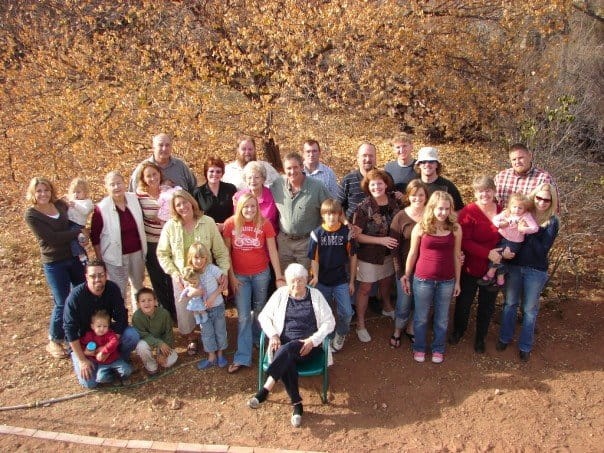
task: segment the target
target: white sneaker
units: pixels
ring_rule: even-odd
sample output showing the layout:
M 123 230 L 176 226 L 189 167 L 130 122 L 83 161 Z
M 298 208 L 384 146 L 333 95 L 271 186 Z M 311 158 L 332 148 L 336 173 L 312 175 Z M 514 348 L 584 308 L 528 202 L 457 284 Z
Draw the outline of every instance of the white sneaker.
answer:
M 383 309 L 381 313 L 383 317 L 384 316 L 389 317 L 394 320 L 395 318 L 395 312 L 394 310 L 390 311 L 384 311 Z
M 436 364 L 439 364 L 443 362 L 444 360 L 444 355 L 436 352 L 432 354 L 432 362 Z
M 302 416 L 296 414 L 291 416 L 291 423 L 293 427 L 298 428 L 301 426 L 302 418 Z
M 363 328 L 356 331 L 358 337 L 360 341 L 366 343 L 371 341 L 371 338 L 367 330 L 368 329 Z
M 332 348 L 334 352 L 338 352 L 342 349 L 346 339 L 345 335 L 340 336 L 340 335 L 336 333 L 331 343 Z

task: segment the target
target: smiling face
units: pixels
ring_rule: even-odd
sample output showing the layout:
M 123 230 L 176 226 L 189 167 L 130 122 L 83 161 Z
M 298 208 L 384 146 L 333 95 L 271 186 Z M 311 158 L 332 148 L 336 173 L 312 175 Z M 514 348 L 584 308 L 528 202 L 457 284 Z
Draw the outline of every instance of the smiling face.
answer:
M 370 144 L 363 144 L 358 150 L 357 157 L 357 161 L 359 168 L 362 173 L 366 173 L 375 167 L 376 161 L 376 150 L 374 146 Z
M 520 149 L 513 149 L 509 154 L 511 164 L 513 169 L 516 174 L 523 174 L 527 173 L 530 169 L 532 164 L 532 156 L 530 152 Z
M 149 293 L 144 293 L 139 296 L 138 301 L 138 305 L 140 309 L 145 315 L 150 316 L 154 313 L 157 307 L 157 300 L 153 294 Z
M 87 286 L 90 292 L 95 295 L 98 296 L 102 295 L 107 281 L 107 277 L 105 269 L 101 266 L 88 266 L 86 269 L 86 280 Z
M 51 190 L 45 183 L 39 183 L 35 186 L 34 195 L 35 204 L 39 206 L 48 204 L 50 202 L 52 194 Z
M 437 170 L 438 162 L 435 160 L 429 160 L 427 161 L 422 161 L 418 163 L 422 177 L 425 178 L 429 178 L 433 177 L 437 175 Z
M 167 164 L 170 161 L 172 149 L 172 146 L 170 137 L 164 134 L 159 134 L 153 138 L 152 146 L 154 159 L 158 164 L 163 165 Z
M 476 203 L 482 206 L 486 206 L 491 204 L 494 200 L 495 192 L 492 188 L 484 188 L 475 190 L 474 194 L 475 194 Z
M 193 209 L 192 205 L 189 201 L 182 197 L 174 197 L 173 204 L 174 202 L 174 208 L 176 212 L 184 221 L 189 220 L 193 217 Z
M 214 166 L 212 166 L 208 168 L 206 175 L 207 182 L 210 184 L 218 184 L 223 176 L 223 172 L 222 168 Z
M 256 160 L 256 153 L 254 144 L 249 140 L 243 140 L 238 144 L 237 155 L 237 159 L 242 167 L 249 162 Z
M 287 285 L 289 292 L 290 296 L 297 298 L 302 298 L 306 293 L 306 289 L 307 279 L 300 277 L 298 278 L 294 278 L 287 281 Z
M 381 179 L 373 179 L 369 181 L 367 188 L 372 197 L 376 198 L 381 198 L 386 194 L 387 185 L 385 181 Z
M 258 204 L 256 199 L 254 198 L 250 198 L 243 206 L 241 212 L 246 221 L 252 221 L 256 215 L 258 211 Z
M 410 143 L 401 142 L 397 142 L 392 144 L 394 154 L 397 159 L 399 163 L 403 164 L 408 162 L 412 153 L 413 149 L 413 145 Z
M 284 171 L 288 180 L 290 184 L 298 184 L 303 178 L 302 167 L 297 159 L 285 159 L 284 162 Z
M 202 271 L 204 270 L 207 263 L 207 257 L 197 254 L 196 254 L 191 257 L 190 264 L 191 262 L 191 267 L 197 271 Z
M 253 192 L 257 191 L 263 187 L 265 180 L 259 172 L 255 171 L 250 171 L 245 177 L 245 182 L 248 188 Z
M 126 186 L 124 181 L 122 177 L 118 175 L 113 175 L 105 179 L 105 185 L 108 195 L 112 197 L 115 200 L 123 198 L 126 190 Z
M 143 171 L 143 181 L 148 187 L 157 188 L 159 187 L 161 180 L 161 175 L 159 171 L 155 168 L 151 167 L 146 167 Z
M 423 188 L 418 188 L 414 193 L 409 195 L 409 202 L 411 207 L 419 209 L 425 207 L 427 201 L 427 197 L 426 193 Z
M 535 209 L 539 212 L 544 212 L 551 208 L 550 207 L 552 203 L 552 196 L 550 192 L 546 190 L 541 190 L 535 194 L 534 201 Z
M 442 222 L 446 221 L 451 212 L 451 203 L 447 200 L 439 200 L 435 206 L 433 212 L 435 217 L 437 221 Z

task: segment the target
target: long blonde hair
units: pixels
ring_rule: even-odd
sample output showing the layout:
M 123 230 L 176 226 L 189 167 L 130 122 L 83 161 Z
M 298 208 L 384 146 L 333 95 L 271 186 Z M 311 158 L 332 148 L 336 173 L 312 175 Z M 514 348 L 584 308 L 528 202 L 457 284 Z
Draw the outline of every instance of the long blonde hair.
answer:
M 552 218 L 556 214 L 558 203 L 558 192 L 556 186 L 549 183 L 542 183 L 533 190 L 529 196 L 530 201 L 534 203 L 535 198 L 536 194 L 542 191 L 545 191 L 549 193 L 551 198 L 551 202 L 547 210 L 543 211 L 539 211 L 535 209 L 534 215 L 537 221 L 540 226 L 545 227 L 549 224 Z
M 246 220 L 242 213 L 243 209 L 245 205 L 248 201 L 253 199 L 255 201 L 257 210 L 252 220 L 252 222 L 256 227 L 261 228 L 265 220 L 261 214 L 259 204 L 257 198 L 253 193 L 249 192 L 244 194 L 238 199 L 234 216 L 235 235 L 238 236 L 241 234 L 243 226 L 246 222 Z
M 444 229 L 454 232 L 458 227 L 456 214 L 454 212 L 454 202 L 452 197 L 449 193 L 442 191 L 435 191 L 430 197 L 424 211 L 420 225 L 423 232 L 427 234 L 436 234 L 436 218 L 434 214 L 434 210 L 440 201 L 448 201 L 450 205 L 450 212 L 445 222 Z

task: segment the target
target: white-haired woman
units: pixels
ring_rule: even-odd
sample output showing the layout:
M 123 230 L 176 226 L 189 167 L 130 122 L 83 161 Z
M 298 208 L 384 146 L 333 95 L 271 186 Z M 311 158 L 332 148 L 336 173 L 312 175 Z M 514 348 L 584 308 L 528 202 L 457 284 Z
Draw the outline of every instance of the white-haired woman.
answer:
M 270 222 L 276 234 L 279 232 L 278 219 L 278 210 L 270 190 L 264 185 L 267 177 L 266 168 L 257 161 L 252 161 L 247 163 L 243 170 L 243 177 L 247 188 L 238 191 L 233 197 L 233 202 L 235 206 L 240 197 L 246 193 L 250 193 L 254 194 L 258 201 L 261 215 Z
M 268 377 L 262 389 L 248 401 L 248 406 L 255 409 L 265 400 L 277 381 L 282 380 L 293 406 L 291 421 L 295 427 L 300 426 L 303 412 L 302 399 L 299 393 L 297 364 L 311 359 L 314 355 L 319 353 L 324 339 L 335 328 L 335 320 L 327 302 L 319 290 L 307 286 L 308 272 L 303 266 L 297 263 L 291 263 L 285 271 L 286 286 L 276 289 L 259 316 L 260 325 L 269 339 L 269 350 L 274 352 L 274 357 L 267 371 Z
M 131 283 L 133 312 L 136 310 L 136 299 L 134 295 L 143 285 L 147 244 L 142 211 L 137 195 L 126 191 L 126 183 L 120 172 L 112 171 L 105 176 L 105 187 L 108 195 L 95 206 L 91 222 L 91 239 L 97 258 L 105 262 L 107 269 L 108 279 L 117 284 L 120 289 L 122 296 L 126 301 L 126 288 L 129 279 Z

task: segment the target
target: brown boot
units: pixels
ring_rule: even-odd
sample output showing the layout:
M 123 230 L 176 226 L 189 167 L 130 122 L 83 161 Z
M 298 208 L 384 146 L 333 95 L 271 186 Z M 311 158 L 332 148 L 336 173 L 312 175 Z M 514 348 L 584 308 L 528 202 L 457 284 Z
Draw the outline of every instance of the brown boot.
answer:
M 46 347 L 46 351 L 54 358 L 61 359 L 61 358 L 65 358 L 67 357 L 67 353 L 61 344 L 57 342 L 50 340 Z

